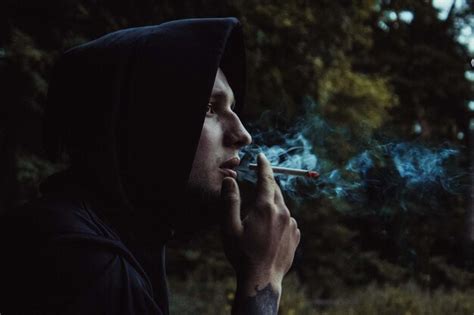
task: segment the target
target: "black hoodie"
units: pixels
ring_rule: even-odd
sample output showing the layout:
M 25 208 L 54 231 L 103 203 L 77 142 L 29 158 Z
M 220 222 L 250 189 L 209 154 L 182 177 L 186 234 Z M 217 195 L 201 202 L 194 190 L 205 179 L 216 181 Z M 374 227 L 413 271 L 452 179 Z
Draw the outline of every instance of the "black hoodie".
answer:
M 235 18 L 176 20 L 156 26 L 140 27 L 118 31 L 67 51 L 59 61 L 50 84 L 44 124 L 44 146 L 50 159 L 57 162 L 66 154 L 70 157 L 71 168 L 48 179 L 41 187 L 42 197 L 2 217 L 0 222 L 2 253 L 0 265 L 0 313 L 8 314 L 168 314 L 168 299 L 164 263 L 164 244 L 180 220 L 191 219 L 180 216 L 186 186 L 218 67 L 222 68 L 235 94 L 237 113 L 241 110 L 244 99 L 245 75 L 245 60 L 241 26 Z M 159 253 L 158 257 L 146 256 L 149 248 Z

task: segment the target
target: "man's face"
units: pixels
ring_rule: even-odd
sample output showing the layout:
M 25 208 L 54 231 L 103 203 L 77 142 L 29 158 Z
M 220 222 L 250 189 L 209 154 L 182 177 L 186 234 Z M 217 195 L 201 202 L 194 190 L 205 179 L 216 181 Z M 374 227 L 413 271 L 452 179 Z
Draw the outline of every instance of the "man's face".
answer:
M 251 136 L 242 124 L 239 118 L 233 110 L 235 103 L 233 92 L 223 72 L 219 69 L 216 76 L 206 115 L 188 183 L 191 189 L 197 189 L 209 198 L 218 198 L 220 194 L 221 184 L 224 177 L 230 176 L 235 178 L 237 174 L 234 169 L 239 165 L 240 161 L 238 157 L 238 152 L 242 147 L 251 143 Z

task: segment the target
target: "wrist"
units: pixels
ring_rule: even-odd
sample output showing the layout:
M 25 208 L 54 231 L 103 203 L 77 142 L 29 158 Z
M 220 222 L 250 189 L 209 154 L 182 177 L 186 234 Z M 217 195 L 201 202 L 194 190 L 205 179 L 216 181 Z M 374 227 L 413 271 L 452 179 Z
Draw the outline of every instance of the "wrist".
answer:
M 237 282 L 237 289 L 235 293 L 235 297 L 232 309 L 232 315 L 246 315 L 250 314 L 269 315 L 276 315 L 278 311 L 282 288 L 281 281 L 274 280 L 271 282 L 252 279 L 241 278 Z

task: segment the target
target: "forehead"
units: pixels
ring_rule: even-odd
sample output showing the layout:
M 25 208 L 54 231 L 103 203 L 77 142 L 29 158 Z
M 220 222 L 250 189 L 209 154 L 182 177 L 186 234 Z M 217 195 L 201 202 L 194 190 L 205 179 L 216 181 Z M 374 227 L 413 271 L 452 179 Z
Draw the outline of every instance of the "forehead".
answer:
M 212 97 L 224 97 L 232 101 L 234 100 L 234 95 L 232 89 L 229 84 L 225 75 L 221 69 L 219 68 L 217 72 L 214 84 L 212 91 Z

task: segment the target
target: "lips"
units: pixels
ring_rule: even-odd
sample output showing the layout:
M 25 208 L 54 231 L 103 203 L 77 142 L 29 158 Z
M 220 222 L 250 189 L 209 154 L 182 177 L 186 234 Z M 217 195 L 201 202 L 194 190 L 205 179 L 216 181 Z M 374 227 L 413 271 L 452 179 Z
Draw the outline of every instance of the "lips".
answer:
M 221 164 L 220 167 L 221 172 L 226 176 L 237 178 L 237 173 L 235 170 L 240 164 L 240 159 L 237 157 L 233 157 Z
M 240 165 L 240 159 L 237 157 L 233 157 L 231 158 L 220 165 L 220 168 L 223 168 L 234 169 Z

